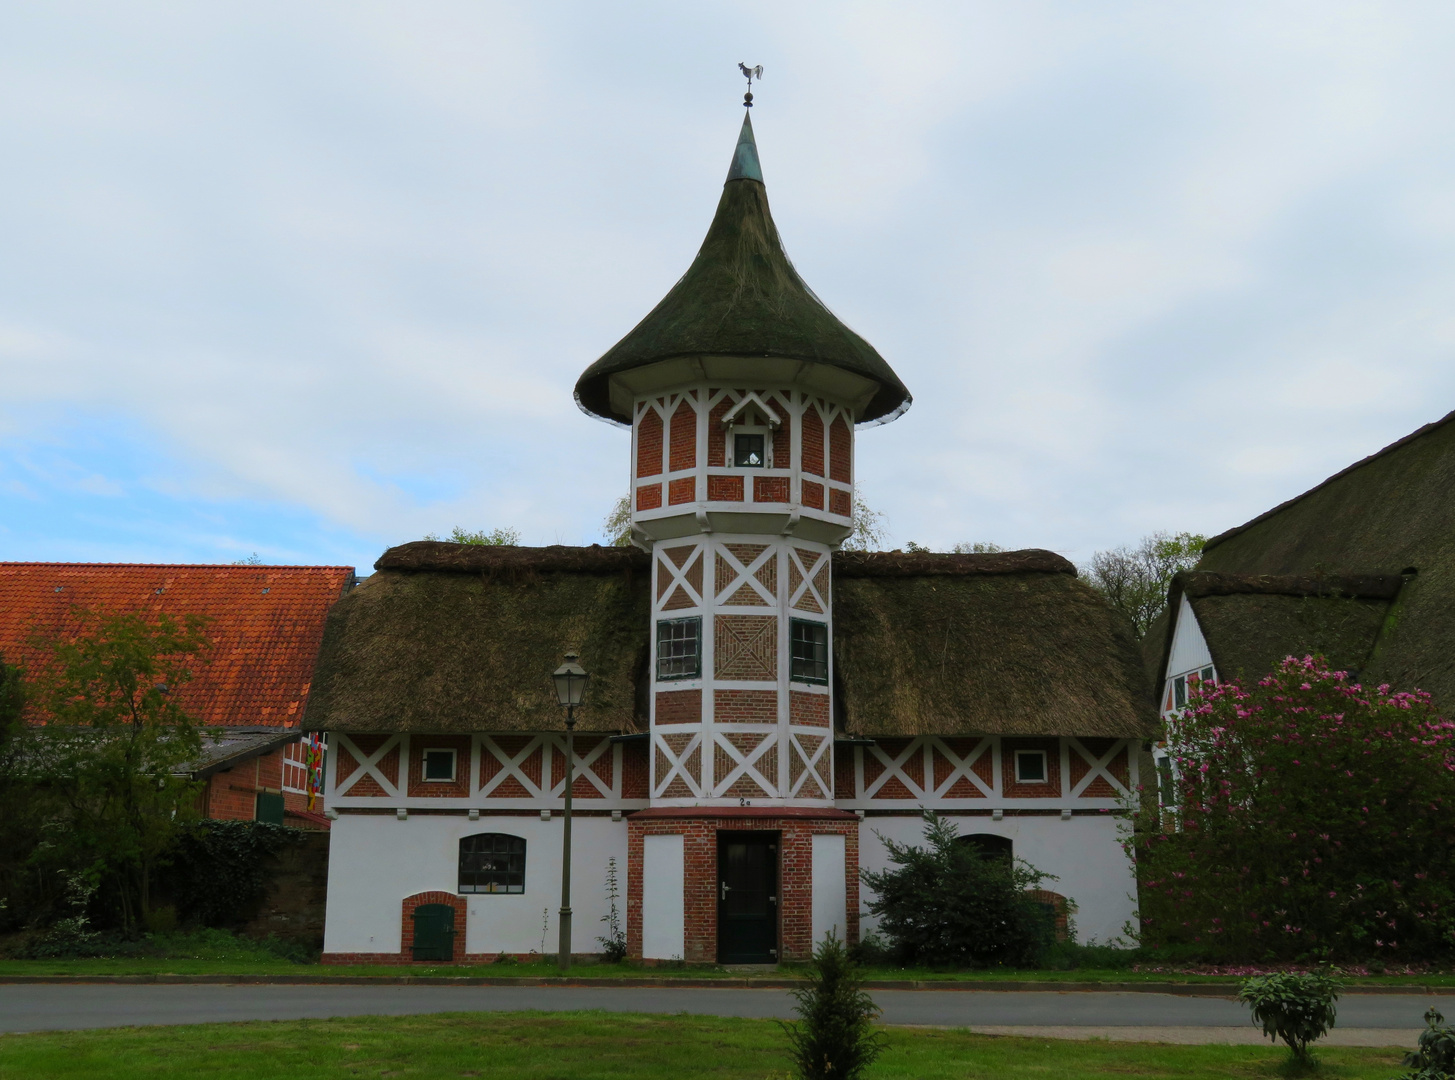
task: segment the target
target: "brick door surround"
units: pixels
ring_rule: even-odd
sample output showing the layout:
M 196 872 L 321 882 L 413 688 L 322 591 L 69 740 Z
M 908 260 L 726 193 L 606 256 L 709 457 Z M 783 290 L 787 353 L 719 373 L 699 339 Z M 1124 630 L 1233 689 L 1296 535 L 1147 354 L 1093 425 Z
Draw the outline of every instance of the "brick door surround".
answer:
M 627 935 L 629 957 L 642 958 L 643 840 L 648 835 L 682 835 L 684 839 L 684 961 L 691 963 L 717 962 L 718 832 L 779 832 L 779 960 L 808 960 L 812 951 L 812 836 L 841 835 L 845 837 L 846 942 L 857 944 L 859 913 L 859 817 L 850 812 L 827 808 L 768 806 L 760 807 L 660 807 L 637 811 L 628 818 Z

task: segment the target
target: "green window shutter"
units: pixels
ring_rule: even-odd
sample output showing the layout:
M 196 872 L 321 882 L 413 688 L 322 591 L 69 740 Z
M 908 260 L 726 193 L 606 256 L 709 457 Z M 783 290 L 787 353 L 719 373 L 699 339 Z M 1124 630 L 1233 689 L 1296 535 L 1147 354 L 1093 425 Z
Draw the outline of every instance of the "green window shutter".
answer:
M 256 795 L 255 816 L 256 821 L 279 825 L 284 825 L 285 805 L 283 794 L 260 792 Z

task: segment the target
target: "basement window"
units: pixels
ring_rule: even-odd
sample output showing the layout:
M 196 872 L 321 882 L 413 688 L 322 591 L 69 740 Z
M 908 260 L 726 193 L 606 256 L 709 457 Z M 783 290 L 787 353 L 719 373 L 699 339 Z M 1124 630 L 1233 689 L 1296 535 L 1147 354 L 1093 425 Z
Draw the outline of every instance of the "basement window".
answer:
M 523 838 L 507 834 L 484 833 L 463 837 L 459 843 L 459 860 L 458 893 L 463 894 L 504 893 L 524 893 L 526 842 Z
M 456 778 L 456 750 L 436 748 L 423 750 L 422 759 L 422 779 L 427 782 L 453 782 Z
M 791 677 L 794 681 L 823 684 L 828 683 L 828 628 L 826 624 L 807 620 L 790 619 Z
M 1015 752 L 1015 775 L 1017 783 L 1046 783 L 1048 779 L 1047 756 L 1044 751 L 1034 750 L 1020 750 Z
M 700 677 L 702 668 L 701 631 L 701 617 L 681 618 L 657 622 L 657 680 L 674 680 Z

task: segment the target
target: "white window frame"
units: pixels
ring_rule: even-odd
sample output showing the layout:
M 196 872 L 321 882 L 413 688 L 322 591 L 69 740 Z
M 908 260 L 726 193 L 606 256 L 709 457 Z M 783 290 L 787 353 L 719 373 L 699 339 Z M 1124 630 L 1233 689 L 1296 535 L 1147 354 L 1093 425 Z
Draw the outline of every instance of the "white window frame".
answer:
M 1015 783 L 1020 784 L 1049 784 L 1049 757 L 1046 751 L 1042 750 L 1014 750 L 1015 760 Z M 1041 775 L 1039 779 L 1027 779 L 1023 777 L 1021 762 L 1023 757 L 1031 756 L 1039 757 L 1041 764 Z
M 439 747 L 427 747 L 421 751 L 421 782 L 428 783 L 455 783 L 458 775 L 458 752 L 455 748 Z M 428 762 L 431 754 L 441 754 L 446 753 L 450 755 L 450 774 L 448 778 L 432 777 L 428 776 Z

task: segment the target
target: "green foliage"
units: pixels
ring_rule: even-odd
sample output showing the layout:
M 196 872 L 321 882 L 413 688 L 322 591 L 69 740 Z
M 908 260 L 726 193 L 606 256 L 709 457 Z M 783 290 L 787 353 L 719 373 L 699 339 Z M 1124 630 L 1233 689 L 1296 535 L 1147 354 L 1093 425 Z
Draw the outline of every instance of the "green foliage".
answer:
M 881 835 L 893 867 L 879 872 L 862 871 L 862 881 L 877 895 L 867 903 L 901 962 L 943 966 L 1031 966 L 1052 938 L 1052 930 L 1042 906 L 1026 893 L 1050 878 L 1022 861 L 983 857 L 973 846 L 956 843 L 957 831 L 952 822 L 927 811 L 925 818 L 926 848 L 902 844 Z
M 624 547 L 631 546 L 631 524 L 632 510 L 630 496 L 624 495 L 617 500 L 603 521 L 602 528 L 609 546 Z
M 621 925 L 618 904 L 620 895 L 619 891 L 617 861 L 615 855 L 607 859 L 606 882 L 606 894 L 609 906 L 608 913 L 599 920 L 607 924 L 607 934 L 596 939 L 602 946 L 602 958 L 606 963 L 619 963 L 627 957 L 627 944 L 624 930 Z
M 1405 1055 L 1402 1064 L 1412 1067 L 1410 1072 L 1401 1075 L 1400 1080 L 1452 1080 L 1455 1076 L 1455 1028 L 1444 1024 L 1444 1016 L 1432 1006 L 1424 1015 L 1427 1026 L 1419 1037 L 1417 1049 Z
M 1452 813 L 1451 771 L 1455 766 L 1455 725 L 1437 716 L 1427 694 L 1361 688 L 1317 658 L 1286 659 L 1278 671 L 1247 688 L 1237 681 L 1197 688 L 1187 709 L 1167 725 L 1176 768 L 1168 822 L 1178 826 L 1166 832 L 1153 807 L 1145 810 L 1133 839 L 1139 870 L 1143 941 L 1150 945 L 1194 947 L 1207 959 L 1227 961 L 1406 959 L 1425 961 L 1455 952 L 1455 817 Z
M 841 545 L 842 549 L 848 551 L 873 551 L 882 549 L 887 535 L 883 514 L 871 508 L 861 495 L 856 484 L 853 491 L 852 508 L 852 533 Z
M 101 933 L 91 932 L 83 936 L 58 934 L 59 922 L 42 935 L 31 939 L 17 952 L 20 959 L 120 959 L 201 960 L 252 964 L 282 961 L 301 964 L 317 962 L 318 952 L 306 944 L 272 935 L 261 939 L 246 938 L 224 929 L 195 929 L 137 936 L 114 932 Z
M 1199 561 L 1206 538 L 1198 534 L 1157 532 L 1144 537 L 1135 547 L 1121 547 L 1094 553 L 1089 564 L 1081 569 L 1080 577 L 1104 596 L 1110 605 L 1128 618 L 1138 639 L 1144 637 L 1151 624 L 1165 609 L 1168 591 L 1173 574 L 1191 568 Z
M 522 537 L 518 530 L 508 527 L 489 530 L 470 531 L 456 525 L 445 541 L 461 544 L 495 546 L 520 546 Z M 427 541 L 441 541 L 441 536 L 431 533 L 422 538 Z
M 302 835 L 298 830 L 257 821 L 210 820 L 193 823 L 178 834 L 166 883 L 184 923 L 209 927 L 235 927 L 250 919 L 265 896 L 270 882 L 268 870 L 275 856 L 287 845 L 301 841 Z
M 953 554 L 996 553 L 1005 552 L 1005 548 L 992 542 L 978 541 L 974 542 L 963 542 L 955 544 L 951 550 Z
M 1308 1045 L 1323 1036 L 1335 1023 L 1336 1005 L 1342 986 L 1333 972 L 1304 973 L 1283 972 L 1246 979 L 1240 986 L 1238 1000 L 1250 1006 L 1253 1020 L 1273 1042 L 1283 1039 L 1299 1062 L 1309 1062 Z
M 196 816 L 197 783 L 190 779 L 189 767 L 200 754 L 201 738 L 196 721 L 182 708 L 177 691 L 192 678 L 191 668 L 208 646 L 201 617 L 109 615 L 79 610 L 80 631 L 74 639 L 44 641 L 50 656 L 34 676 L 35 700 L 47 722 L 25 732 L 26 749 L 19 771 L 25 784 L 52 793 L 57 803 L 46 826 L 45 856 L 56 863 L 88 874 L 93 882 L 109 884 L 124 927 L 130 931 L 143 924 L 150 909 L 152 875 L 165 858 L 180 828 Z
M 806 973 L 810 986 L 792 992 L 799 1021 L 782 1025 L 790 1043 L 790 1052 L 799 1080 L 857 1080 L 885 1049 L 884 1037 L 873 1030 L 873 1021 L 880 1011 L 863 988 L 863 979 L 844 946 L 832 932 L 815 948 L 813 961 Z

